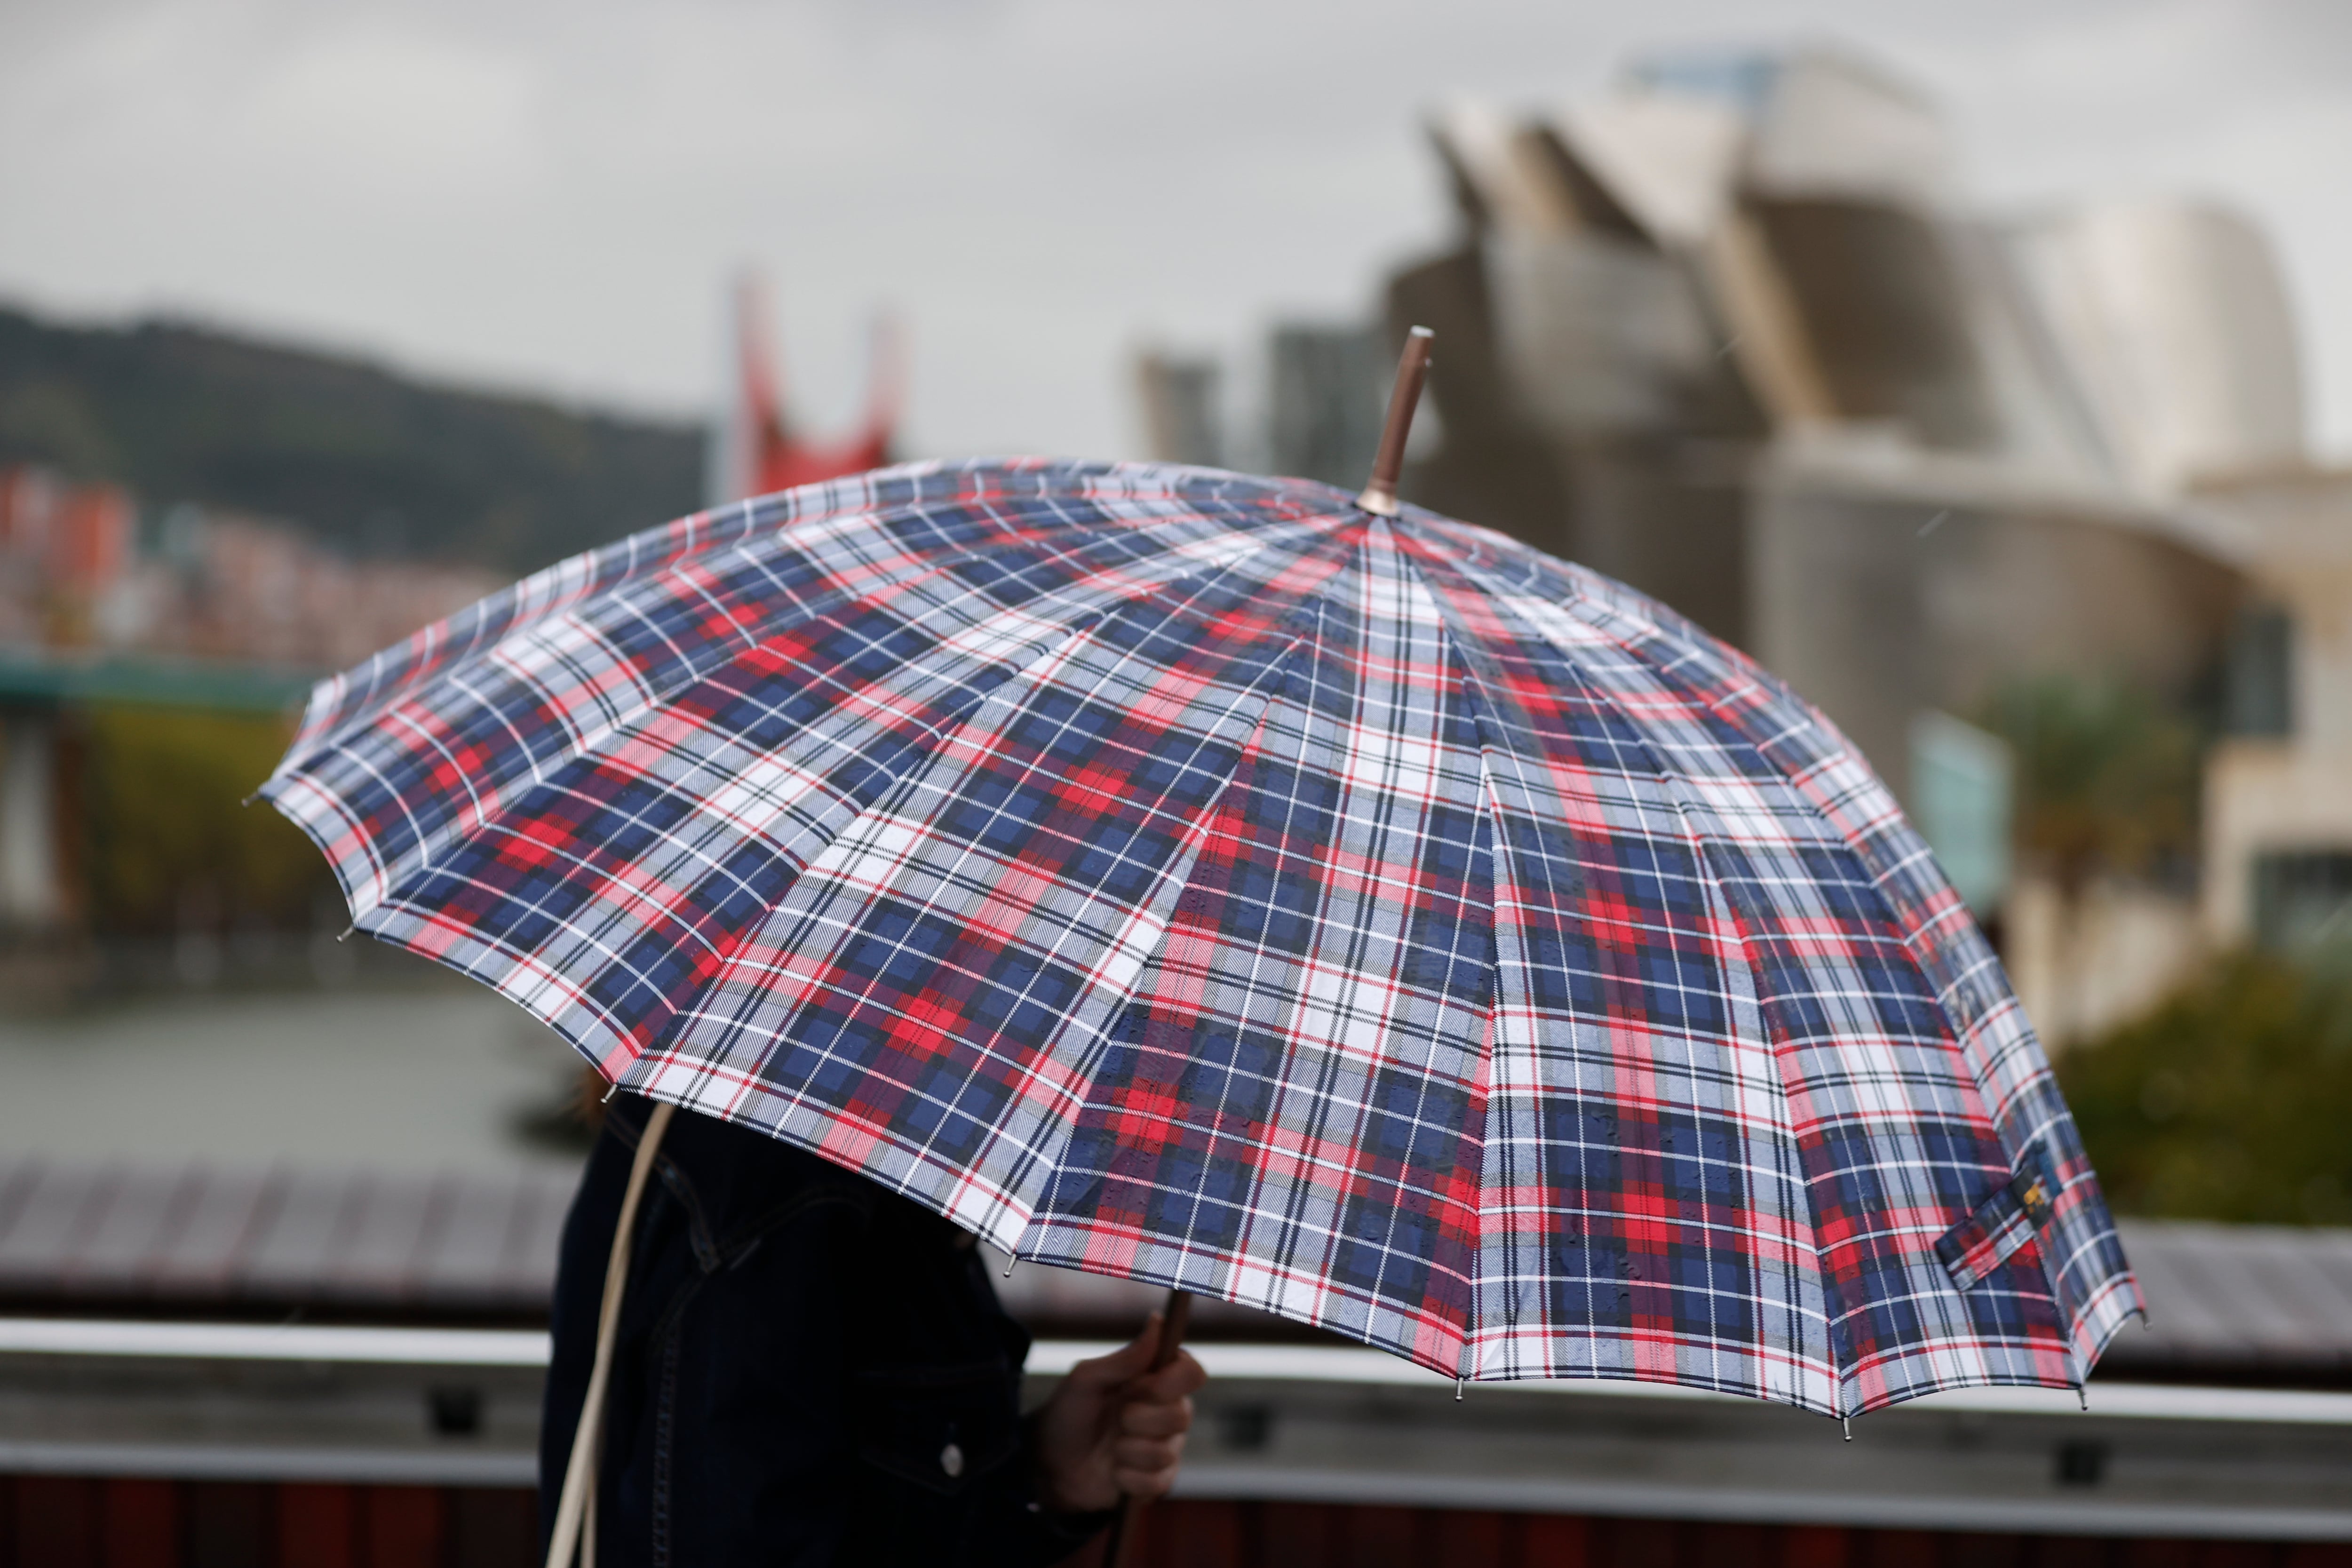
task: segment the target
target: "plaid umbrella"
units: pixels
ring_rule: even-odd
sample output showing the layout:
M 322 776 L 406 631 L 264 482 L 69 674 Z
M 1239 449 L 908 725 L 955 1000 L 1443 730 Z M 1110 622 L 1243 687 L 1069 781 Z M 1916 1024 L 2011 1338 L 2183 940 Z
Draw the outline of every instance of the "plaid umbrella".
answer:
M 1387 517 L 1326 486 L 1166 466 L 1014 461 L 895 468 L 689 518 L 551 567 L 320 687 L 267 794 L 331 859 L 360 929 L 481 979 L 549 1023 L 622 1088 L 782 1137 L 923 1202 L 1019 1258 L 1181 1287 L 1330 1328 L 1457 1379 L 1590 1377 L 1672 1381 L 1849 1415 L 1956 1384 L 2077 1384 L 2138 1298 L 2075 1131 L 1998 963 L 1885 790 L 1831 723 L 1746 658 L 1626 587 L 1483 530 L 1409 508 Z

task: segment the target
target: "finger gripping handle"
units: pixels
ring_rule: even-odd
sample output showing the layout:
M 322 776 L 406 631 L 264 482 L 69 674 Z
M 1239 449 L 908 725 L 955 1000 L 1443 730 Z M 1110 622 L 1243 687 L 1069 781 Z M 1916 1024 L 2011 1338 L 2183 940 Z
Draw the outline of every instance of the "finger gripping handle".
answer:
M 1190 1320 L 1193 1297 L 1182 1289 L 1171 1289 L 1162 1314 L 1151 1367 L 1155 1373 L 1171 1365 L 1181 1352 Z M 1127 1568 L 1127 1548 L 1134 1521 L 1145 1505 L 1139 1500 L 1129 1496 L 1123 1500 L 1111 1526 L 1101 1562 L 1105 1568 Z

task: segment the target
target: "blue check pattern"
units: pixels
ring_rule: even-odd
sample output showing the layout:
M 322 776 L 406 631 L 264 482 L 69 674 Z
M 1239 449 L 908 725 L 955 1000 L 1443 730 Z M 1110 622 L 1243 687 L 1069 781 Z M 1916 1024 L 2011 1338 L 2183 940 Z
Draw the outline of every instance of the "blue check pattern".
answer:
M 319 688 L 267 795 L 332 861 L 361 929 L 479 978 L 550 1023 L 618 1085 L 784 1138 L 920 1200 L 1021 1258 L 1182 1287 L 1338 1330 L 1452 1377 L 1671 1380 L 1849 1415 L 1956 1384 L 2076 1384 L 2139 1299 L 2071 1120 L 1996 960 L 1886 792 L 1829 722 L 1739 654 L 1628 589 L 1483 530 L 1414 510 L 1383 520 L 1324 486 L 1171 467 L 1015 461 L 888 468 L 683 520 L 541 573 Z M 2052 1189 L 2048 1221 L 1963 1289 L 1936 1245 L 2030 1163 Z

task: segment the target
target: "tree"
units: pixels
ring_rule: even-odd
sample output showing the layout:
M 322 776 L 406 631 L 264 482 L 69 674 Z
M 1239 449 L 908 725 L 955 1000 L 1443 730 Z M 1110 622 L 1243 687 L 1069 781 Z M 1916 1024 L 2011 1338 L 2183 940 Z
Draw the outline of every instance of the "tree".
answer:
M 87 878 L 91 927 L 101 936 L 164 934 L 194 917 L 208 924 L 302 930 L 322 900 L 333 908 L 336 889 L 325 860 L 300 832 L 268 805 L 239 803 L 267 777 L 289 740 L 289 725 L 280 719 L 190 710 L 105 707 L 82 714 L 89 759 L 84 801 L 89 837 Z
M 2016 758 L 2017 846 L 2021 858 L 2050 877 L 2070 900 L 2096 875 L 2150 877 L 2187 863 L 2195 853 L 2202 739 L 2196 725 L 2144 692 L 2118 682 L 2046 675 L 2007 683 L 1990 702 L 1984 724 L 2010 743 Z
M 2242 952 L 2221 959 L 2198 981 L 2152 1014 L 2062 1056 L 2056 1071 L 2113 1207 L 2119 1213 L 2228 1221 L 2297 1224 L 2352 1224 L 2352 1138 L 2345 1131 L 2352 1109 L 2352 943 L 2315 951 L 2300 963 L 2274 955 Z

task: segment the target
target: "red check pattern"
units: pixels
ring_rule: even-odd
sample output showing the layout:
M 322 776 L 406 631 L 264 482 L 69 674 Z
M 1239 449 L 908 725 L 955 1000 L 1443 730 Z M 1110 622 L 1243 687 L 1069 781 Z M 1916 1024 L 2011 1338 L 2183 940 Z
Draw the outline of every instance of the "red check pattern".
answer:
M 1416 510 L 1383 521 L 1323 486 L 1165 467 L 1013 462 L 887 469 L 689 519 L 550 569 L 320 688 L 267 794 L 334 862 L 360 928 L 484 979 L 551 1023 L 619 1084 L 783 1137 L 919 1198 L 1020 1257 L 1185 1287 L 1338 1329 L 1451 1376 L 1668 1379 L 1849 1415 L 1959 1383 L 2075 1384 L 2139 1300 L 2070 1119 L 1997 963 L 1885 790 L 1828 722 L 1738 654 L 1627 589 L 1486 531 Z M 2047 1174 L 2054 1206 L 2040 1235 L 1962 1289 L 1935 1247 L 2030 1160 Z

